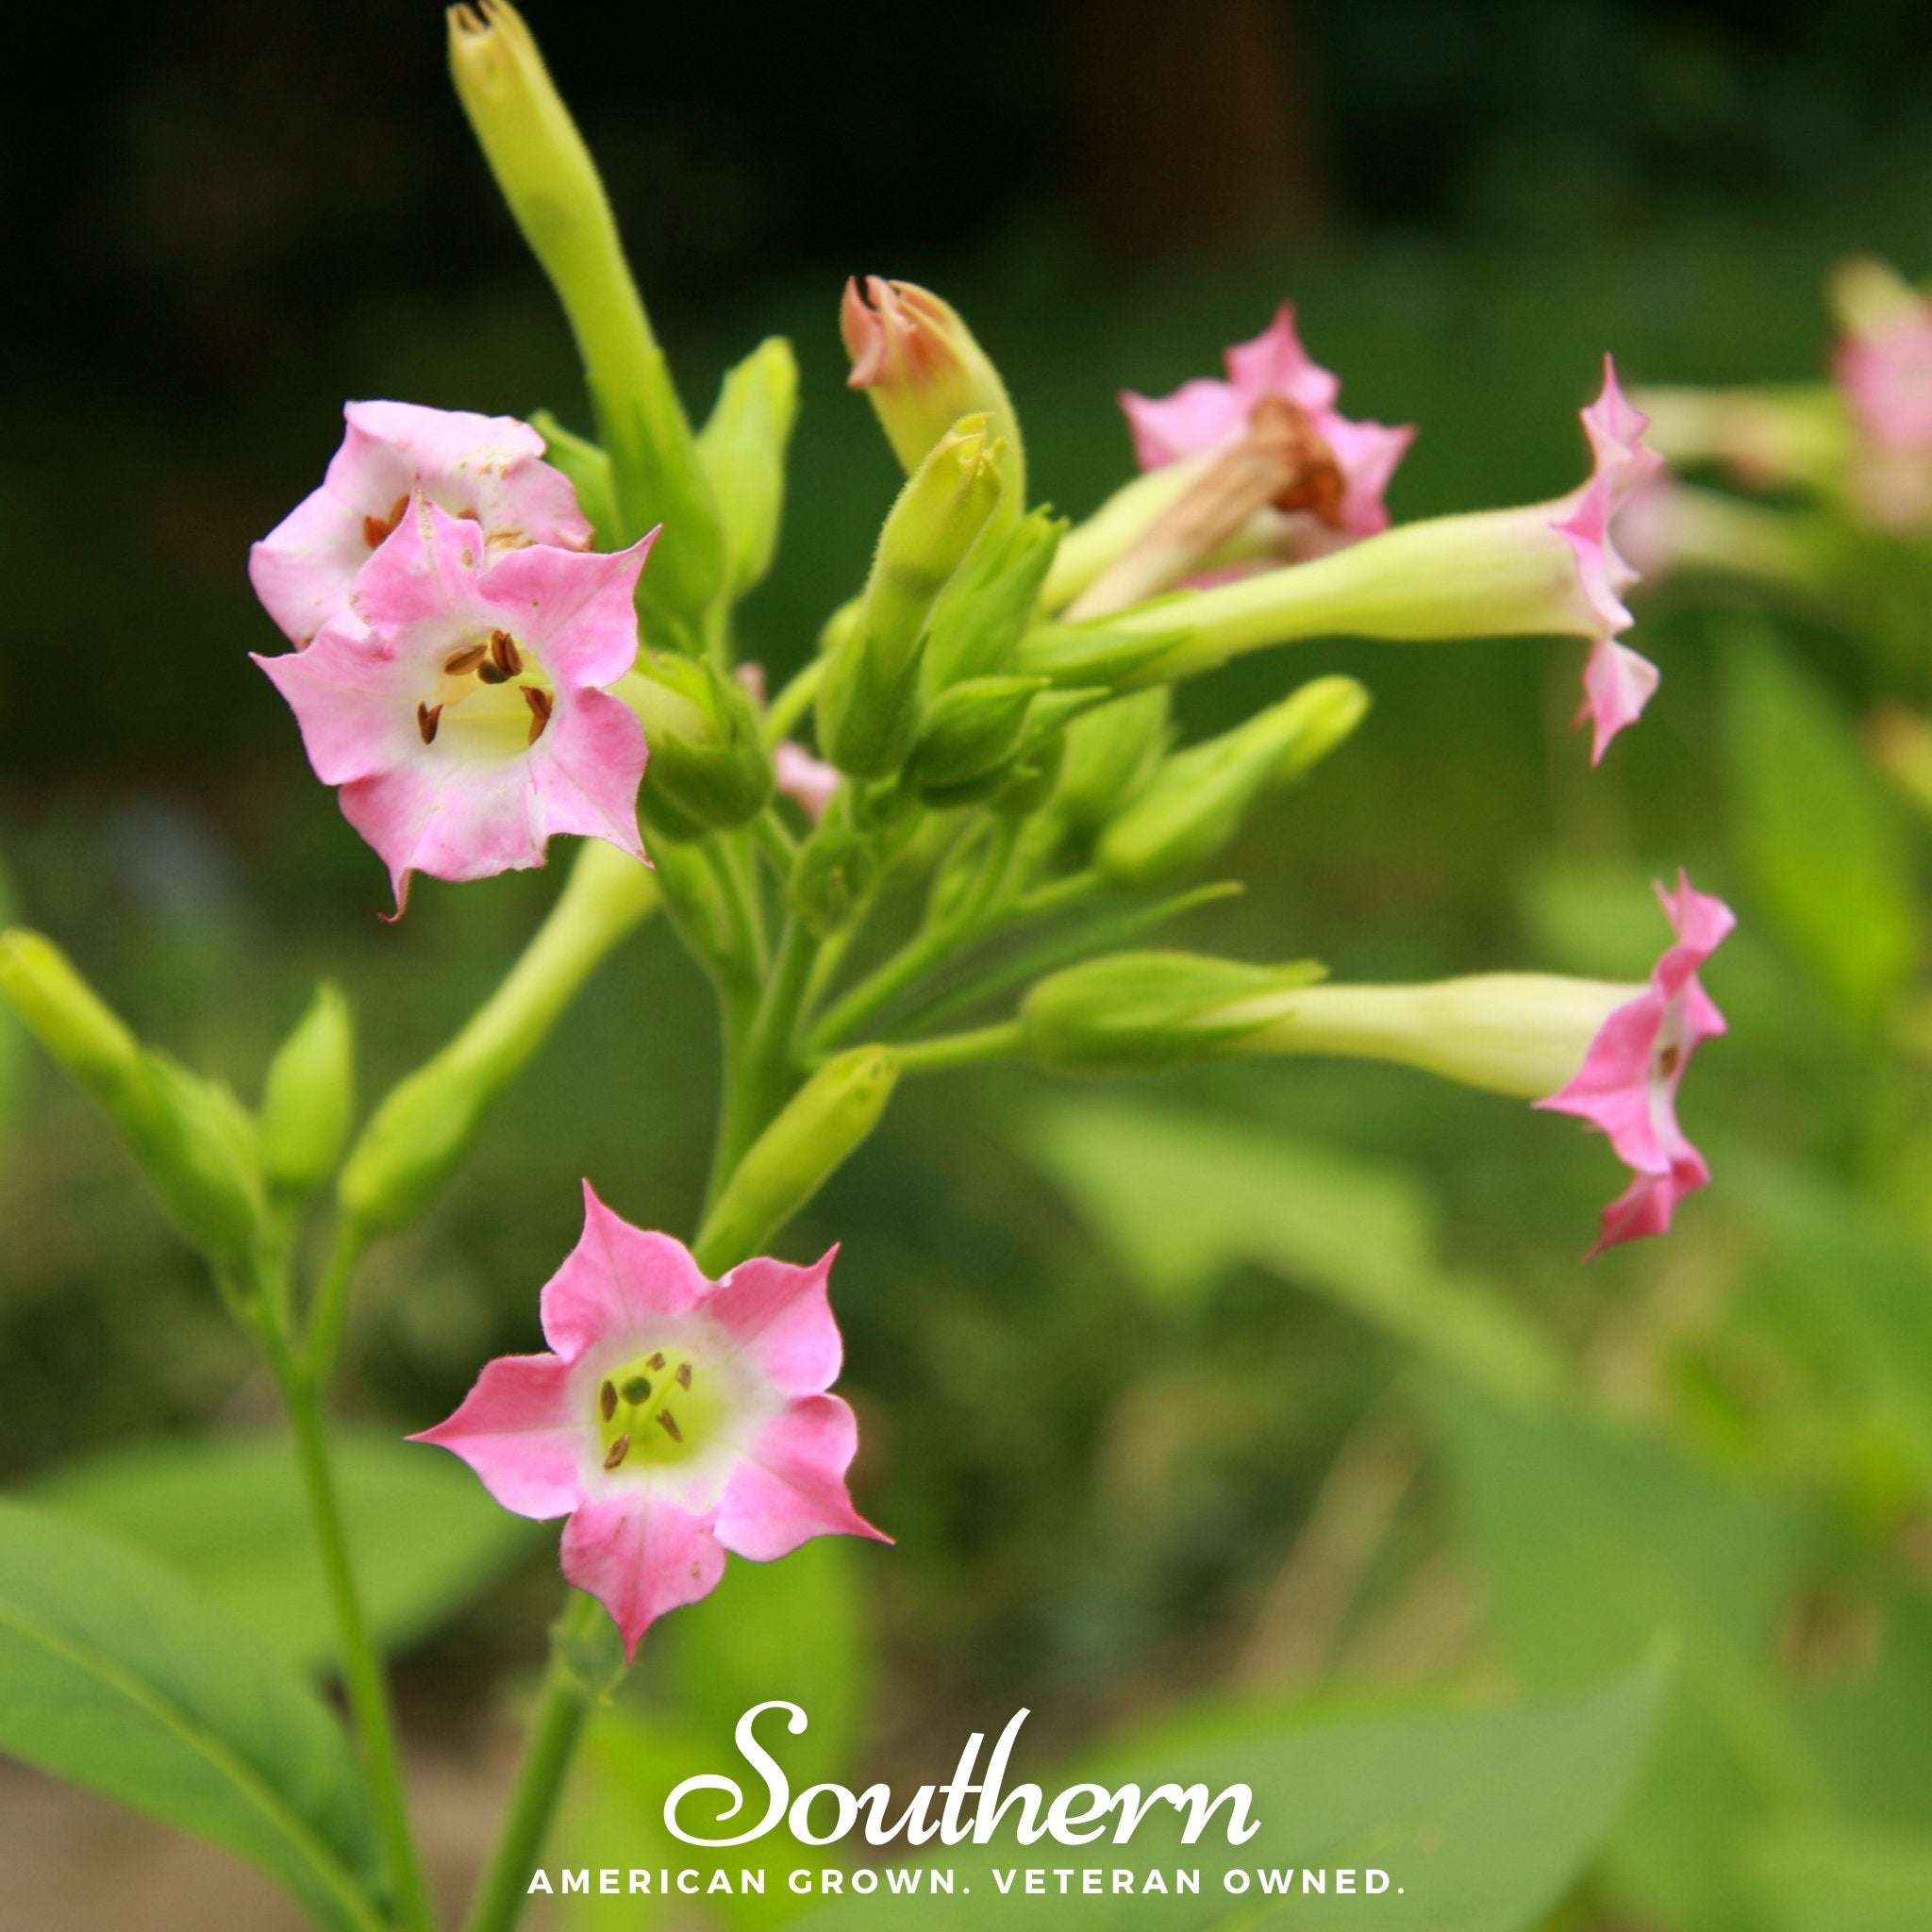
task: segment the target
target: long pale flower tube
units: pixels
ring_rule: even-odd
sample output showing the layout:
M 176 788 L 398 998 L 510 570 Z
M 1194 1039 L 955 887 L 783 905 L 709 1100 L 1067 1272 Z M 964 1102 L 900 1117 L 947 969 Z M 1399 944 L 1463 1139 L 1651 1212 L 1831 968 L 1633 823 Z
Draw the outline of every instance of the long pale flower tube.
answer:
M 1595 458 L 1591 478 L 1565 497 L 1537 505 L 1419 521 L 1372 536 L 1334 554 L 1109 616 L 1097 628 L 1049 627 L 1029 637 L 1014 668 L 1075 680 L 1144 642 L 1148 651 L 1118 681 L 1124 686 L 1167 682 L 1217 667 L 1236 656 L 1279 644 L 1339 634 L 1408 642 L 1513 635 L 1571 635 L 1591 641 L 1582 712 L 1594 725 L 1593 758 L 1600 759 L 1614 735 L 1637 717 L 1658 683 L 1656 668 L 1618 640 L 1633 620 L 1622 599 L 1637 576 L 1613 542 L 1612 523 L 1624 507 L 1657 473 L 1660 460 L 1642 441 L 1645 419 L 1624 399 L 1607 358 L 1604 392 L 1581 416 Z

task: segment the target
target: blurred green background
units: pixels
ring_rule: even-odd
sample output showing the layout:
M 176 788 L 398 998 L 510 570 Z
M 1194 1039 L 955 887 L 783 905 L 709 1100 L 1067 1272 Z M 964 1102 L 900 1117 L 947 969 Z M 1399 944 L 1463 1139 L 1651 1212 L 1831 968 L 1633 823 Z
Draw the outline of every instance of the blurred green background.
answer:
M 964 1730 L 1026 1703 L 1068 1744 L 1197 1688 L 1356 1704 L 1600 1677 L 1641 1644 L 1510 1611 L 1509 1564 L 1573 1516 L 1674 1495 L 1691 1571 L 1735 1491 L 1767 1555 L 1740 1642 L 1759 1667 L 1885 1706 L 1901 1642 L 1929 1680 L 1926 1082 L 1895 1044 L 1916 959 L 1924 853 L 1859 774 L 1851 717 L 1927 674 L 1804 625 L 1745 634 L 1668 591 L 1641 606 L 1636 641 L 1665 668 L 1661 698 L 1595 775 L 1568 727 L 1580 646 L 1303 647 L 1249 661 L 1184 693 L 1189 725 L 1215 729 L 1316 670 L 1349 669 L 1376 691 L 1370 726 L 1218 868 L 1250 891 L 1196 918 L 1186 942 L 1387 977 L 1525 965 L 1622 977 L 1645 971 L 1662 928 L 1641 883 L 1685 863 L 1745 920 L 1709 979 L 1735 1029 L 1696 1065 L 1683 1107 L 1720 1175 L 1670 1239 L 1576 1266 L 1617 1174 L 1602 1143 L 1507 1104 L 1363 1067 L 1227 1066 L 1120 1092 L 1000 1073 L 916 1084 L 788 1241 L 794 1257 L 843 1239 L 836 1292 L 865 1438 L 857 1493 L 900 1546 L 851 1554 L 876 1685 L 850 1716 L 860 1761 L 899 1775 L 942 1769 Z M 895 472 L 866 407 L 843 391 L 836 297 L 851 271 L 920 279 L 958 304 L 1008 379 L 1041 495 L 1080 515 L 1127 472 L 1117 388 L 1164 392 L 1291 299 L 1349 413 L 1421 425 L 1391 497 L 1398 518 L 1556 494 L 1581 474 L 1576 416 L 1608 348 L 1630 383 L 1808 378 L 1827 349 L 1820 277 L 1853 248 L 1932 266 L 1932 15 L 1908 6 L 1141 0 L 950 9 L 541 7 L 529 11 L 608 175 L 640 275 L 693 407 L 760 334 L 792 336 L 805 380 L 781 562 L 745 614 L 746 647 L 782 675 L 859 577 Z M 320 475 L 345 395 L 587 419 L 566 334 L 473 151 L 443 76 L 437 10 L 365 0 L 43 10 L 16 29 L 4 132 L 9 391 L 0 465 L 0 857 L 21 912 L 58 939 L 146 1035 L 249 1091 L 321 973 L 351 991 L 371 1097 L 441 1041 L 501 973 L 554 888 L 542 874 L 419 890 L 391 929 L 382 872 L 307 772 L 289 715 L 244 654 L 279 647 L 246 588 L 245 551 Z M 350 1407 L 390 1436 L 444 1414 L 487 1354 L 535 1346 L 534 1292 L 575 1237 L 581 1175 L 632 1219 L 689 1232 L 709 1141 L 708 995 L 659 922 L 598 976 L 426 1225 L 376 1254 L 351 1352 Z M 0 1044 L 0 1479 L 26 1484 L 84 1453 L 266 1424 L 273 1395 L 94 1118 L 42 1064 Z M 1425 1316 L 1440 1295 L 1527 1329 L 1659 1463 L 1579 1468 L 1557 1499 L 1507 1495 L 1498 1468 L 1563 1465 L 1472 1396 Z M 516 1685 L 555 1596 L 541 1533 L 468 1606 L 399 1635 L 404 1710 L 425 1748 L 481 1749 L 480 1669 Z M 1154 1261 L 1119 1177 L 1241 1166 L 1208 1133 L 1230 1133 L 1261 1162 L 1252 1195 Z M 1781 809 L 1780 705 L 1819 725 L 1849 828 Z M 1894 1821 L 1931 1798 L 1873 1725 L 1849 1718 L 1807 1764 L 1855 1759 Z M 1865 907 L 1832 870 L 1863 840 L 1911 938 L 1876 980 L 1859 965 Z M 1705 1616 L 1636 1507 L 1630 1624 Z M 1657 1925 L 1757 1925 L 1724 1897 L 1643 1880 Z

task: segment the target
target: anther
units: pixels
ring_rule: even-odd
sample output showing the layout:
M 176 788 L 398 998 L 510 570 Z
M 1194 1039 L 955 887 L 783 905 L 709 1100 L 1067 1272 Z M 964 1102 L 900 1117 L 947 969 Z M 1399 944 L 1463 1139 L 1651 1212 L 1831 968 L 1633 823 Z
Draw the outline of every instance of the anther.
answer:
M 397 499 L 386 519 L 366 515 L 361 525 L 367 546 L 373 550 L 378 547 L 398 526 L 408 508 L 409 498 L 406 495 Z
M 1682 1057 L 1681 1049 L 1675 1044 L 1665 1046 L 1659 1056 L 1659 1069 L 1662 1075 L 1667 1079 L 1675 1073 L 1680 1063 Z
M 669 1408 L 658 1411 L 654 1419 L 666 1431 L 675 1442 L 682 1443 L 684 1440 L 681 1431 Z
M 655 1372 L 664 1369 L 666 1358 L 660 1351 L 653 1355 L 646 1360 L 646 1367 Z
M 629 1434 L 625 1433 L 615 1440 L 604 1459 L 603 1466 L 606 1471 L 615 1471 L 625 1460 L 630 1448 L 631 1439 Z
M 476 666 L 475 675 L 484 685 L 496 686 L 509 681 L 511 675 L 502 669 L 492 660 L 487 658 Z
M 641 1375 L 629 1378 L 623 1387 L 623 1398 L 628 1405 L 637 1406 L 649 1399 L 652 1390 L 652 1384 L 647 1378 Z
M 618 1400 L 618 1392 L 612 1381 L 606 1379 L 601 1386 L 599 1395 L 599 1407 L 602 1418 L 607 1422 L 613 1418 Z
M 436 739 L 441 708 L 440 704 L 434 707 L 420 702 L 417 708 L 417 722 L 422 741 L 426 745 L 432 743 Z
M 692 1377 L 691 1364 L 688 1362 L 679 1365 L 675 1373 L 675 1379 L 681 1388 L 687 1391 L 691 1390 Z
M 455 652 L 445 659 L 443 667 L 445 674 L 452 675 L 463 675 L 476 669 L 488 654 L 488 647 L 482 644 L 475 644 Z
M 522 686 L 522 694 L 531 713 L 527 742 L 533 744 L 541 738 L 550 720 L 554 706 L 552 692 L 530 686 Z
M 497 629 L 492 633 L 490 642 L 490 654 L 493 661 L 506 676 L 515 676 L 524 668 L 521 655 L 510 634 L 505 630 Z

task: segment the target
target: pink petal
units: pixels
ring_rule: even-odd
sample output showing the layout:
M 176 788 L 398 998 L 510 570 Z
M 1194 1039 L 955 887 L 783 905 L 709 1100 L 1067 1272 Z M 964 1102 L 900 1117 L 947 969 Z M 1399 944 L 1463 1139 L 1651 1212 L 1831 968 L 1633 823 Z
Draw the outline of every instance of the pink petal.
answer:
M 1834 375 L 1865 438 L 1879 450 L 1923 451 L 1932 446 L 1932 304 L 1922 303 L 1900 311 L 1868 332 L 1842 340 L 1834 356 Z
M 1725 903 L 1712 895 L 1698 893 L 1689 881 L 1687 872 L 1680 868 L 1675 891 L 1667 891 L 1660 883 L 1654 887 L 1676 935 L 1679 946 L 1689 951 L 1690 971 L 1703 963 L 1736 927 L 1736 916 Z M 1668 955 L 1662 971 L 1672 970 L 1674 957 Z
M 795 801 L 815 821 L 822 817 L 843 778 L 837 769 L 821 760 L 800 745 L 789 740 L 781 741 L 775 749 L 774 758 L 777 791 Z
M 585 1182 L 585 1227 L 574 1250 L 541 1291 L 540 1306 L 544 1337 L 558 1355 L 573 1361 L 597 1342 L 697 1308 L 712 1289 L 683 1244 L 668 1235 L 639 1229 L 608 1208 Z
M 484 628 L 500 621 L 499 614 L 486 603 L 478 581 L 487 558 L 481 525 L 452 516 L 428 497 L 418 496 L 391 533 L 370 557 L 356 578 L 352 598 L 355 611 L 378 633 L 397 633 L 428 624 L 451 638 L 467 629 Z
M 410 762 L 342 785 L 338 798 L 344 816 L 388 865 L 400 910 L 406 895 L 408 874 L 416 870 L 448 881 L 471 880 L 543 865 L 546 854 L 526 762 L 519 758 L 458 761 L 413 758 Z
M 535 645 L 552 677 L 559 684 L 605 687 L 633 669 L 638 651 L 638 626 L 634 599 L 640 574 L 659 532 L 656 527 L 627 549 L 617 553 L 580 553 L 546 546 L 526 547 L 506 555 L 490 565 L 481 591 L 509 629 Z
M 523 761 L 532 802 L 532 820 L 539 844 L 555 833 L 601 838 L 642 863 L 646 859 L 637 822 L 637 796 L 646 765 L 647 750 L 642 725 L 628 707 L 602 691 L 586 690 L 560 693 L 549 726 Z
M 276 686 L 295 715 L 311 767 L 325 784 L 339 785 L 375 775 L 414 758 L 422 746 L 411 706 L 422 677 L 418 668 L 367 637 L 329 628 L 320 633 L 307 650 L 254 659 Z
M 1687 1159 L 1674 1164 L 1667 1174 L 1636 1174 L 1625 1191 L 1604 1209 L 1600 1237 L 1584 1257 L 1591 1260 L 1607 1248 L 1636 1239 L 1667 1233 L 1672 1225 L 1676 1202 L 1709 1183 L 1708 1169 L 1693 1150 Z
M 1610 540 L 1611 491 L 1606 477 L 1599 474 L 1591 477 L 1571 502 L 1570 515 L 1552 523 L 1551 527 L 1565 539 L 1574 555 L 1579 587 L 1603 636 L 1612 636 L 1629 627 L 1633 620 L 1619 595 L 1620 582 L 1628 583 L 1627 568 L 1616 553 Z
M 1373 535 L 1388 527 L 1391 520 L 1383 498 L 1394 473 L 1417 433 L 1413 425 L 1391 426 L 1373 422 L 1353 422 L 1332 413 L 1319 420 L 1317 427 L 1334 454 L 1344 476 L 1342 522 L 1345 532 L 1357 536 Z
M 1612 358 L 1607 353 L 1604 359 L 1604 384 L 1597 400 L 1580 412 L 1592 453 L 1596 473 L 1604 476 L 1609 487 L 1613 509 L 1663 469 L 1663 458 L 1641 441 L 1650 419 L 1629 403 L 1621 391 Z
M 842 1360 L 842 1341 L 827 1298 L 829 1272 L 838 1250 L 834 1247 L 810 1267 L 799 1267 L 763 1257 L 739 1264 L 719 1285 L 707 1304 L 707 1314 L 779 1390 L 788 1395 L 818 1394 L 836 1379 Z
M 1600 763 L 1616 734 L 1637 720 L 1659 685 L 1660 674 L 1649 658 L 1607 636 L 1592 642 L 1583 673 L 1584 703 L 1574 722 L 1579 725 L 1588 718 L 1593 724 L 1591 764 Z
M 624 1639 L 626 1661 L 632 1661 L 643 1632 L 662 1613 L 703 1598 L 715 1588 L 724 1569 L 725 1552 L 708 1521 L 690 1514 L 641 1488 L 625 1494 L 588 1502 L 573 1515 L 561 1537 L 561 1573 L 572 1585 L 598 1598 L 609 1611 Z
M 1142 470 L 1153 470 L 1225 442 L 1244 433 L 1247 425 L 1247 408 L 1230 385 L 1206 377 L 1188 381 L 1167 398 L 1156 399 L 1123 391 L 1119 399 L 1132 433 L 1137 461 Z
M 890 1541 L 854 1510 L 843 1478 L 858 1448 L 858 1425 L 848 1406 L 838 1397 L 820 1393 L 795 1401 L 765 1425 L 752 1444 L 748 1459 L 733 1473 L 717 1509 L 717 1536 L 725 1547 L 758 1561 L 777 1558 L 820 1534 L 855 1534 Z
M 445 1446 L 468 1464 L 499 1504 L 517 1514 L 541 1519 L 564 1515 L 581 1503 L 580 1464 L 587 1431 L 569 1403 L 570 1364 L 553 1355 L 499 1357 L 486 1364 L 474 1388 L 448 1420 L 408 1439 Z
M 1245 409 L 1267 395 L 1282 396 L 1312 413 L 1331 409 L 1339 392 L 1339 380 L 1333 374 L 1314 363 L 1299 341 L 1292 304 L 1283 303 L 1266 330 L 1252 341 L 1227 348 L 1224 358 L 1229 380 Z

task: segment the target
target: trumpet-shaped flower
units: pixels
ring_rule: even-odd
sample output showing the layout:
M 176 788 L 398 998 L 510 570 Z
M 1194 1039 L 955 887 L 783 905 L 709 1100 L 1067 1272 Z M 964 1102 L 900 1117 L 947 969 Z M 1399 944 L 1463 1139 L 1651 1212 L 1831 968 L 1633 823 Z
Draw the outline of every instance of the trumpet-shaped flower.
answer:
M 1267 330 L 1249 342 L 1233 345 L 1224 355 L 1227 379 L 1196 378 L 1158 400 L 1125 391 L 1120 398 L 1143 472 L 1235 443 L 1247 434 L 1256 409 L 1264 405 L 1289 405 L 1302 432 L 1304 455 L 1292 480 L 1274 507 L 1294 518 L 1282 534 L 1283 549 L 1291 556 L 1306 556 L 1388 527 L 1389 516 L 1382 497 L 1415 432 L 1413 427 L 1350 421 L 1335 409 L 1340 379 L 1308 358 L 1296 334 L 1293 306 L 1284 303 Z
M 593 535 L 568 477 L 541 459 L 546 446 L 538 431 L 519 420 L 386 401 L 346 404 L 346 433 L 319 487 L 250 552 L 250 580 L 268 613 L 299 649 L 326 625 L 354 625 L 352 592 L 358 572 L 404 518 L 412 496 L 423 495 L 459 520 L 479 524 L 490 557 L 533 543 L 585 550 Z
M 342 812 L 388 865 L 400 909 L 412 870 L 457 881 L 541 864 L 553 832 L 596 837 L 642 860 L 635 804 L 647 753 L 639 718 L 608 690 L 632 669 L 638 645 L 633 592 L 655 533 L 614 556 L 528 544 L 491 557 L 483 526 L 419 495 L 356 577 L 352 623 L 325 626 L 305 650 L 257 659 L 294 710 L 311 765 L 323 782 L 340 788 Z
M 565 1579 L 603 1601 L 621 1631 L 628 1658 L 656 1617 L 707 1595 L 721 1578 L 727 1550 L 757 1560 L 775 1559 L 822 1533 L 884 1537 L 855 1511 L 844 1480 L 858 1441 L 851 1408 L 827 1391 L 841 1364 L 841 1341 L 826 1297 L 832 1252 L 809 1268 L 752 1258 L 712 1282 L 676 1239 L 635 1227 L 607 1208 L 587 1185 L 585 1228 L 575 1250 L 541 1293 L 541 1321 L 551 1353 L 493 1359 L 449 1419 L 412 1439 L 442 1445 L 465 1460 L 504 1507 L 536 1519 L 569 1516 L 560 1549 Z
M 1657 889 L 1676 935 L 1641 993 L 1614 1009 L 1601 1024 L 1574 1078 L 1538 1106 L 1579 1116 L 1604 1132 L 1633 1174 L 1628 1188 L 1605 1209 L 1602 1234 L 1591 1254 L 1621 1241 L 1668 1230 L 1677 1200 L 1709 1183 L 1707 1164 L 1679 1127 L 1674 1102 L 1687 1062 L 1700 1041 L 1725 1032 L 1727 1024 L 1700 984 L 1697 972 L 1736 924 L 1724 902 L 1694 891 L 1681 870 L 1674 894 Z

